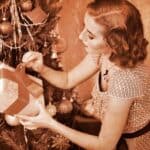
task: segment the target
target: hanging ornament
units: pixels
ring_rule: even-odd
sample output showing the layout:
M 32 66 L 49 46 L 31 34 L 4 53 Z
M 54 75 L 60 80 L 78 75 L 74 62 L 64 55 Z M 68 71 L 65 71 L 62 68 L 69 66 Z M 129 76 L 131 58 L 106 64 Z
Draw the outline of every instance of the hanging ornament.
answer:
M 9 21 L 8 21 L 6 17 L 4 17 L 3 16 L 2 21 L 0 24 L 0 33 L 3 35 L 11 34 L 13 31 L 13 27 Z
M 59 35 L 60 31 L 59 29 L 59 25 L 57 24 L 55 28 L 56 29 L 51 32 L 51 36 L 56 37 L 57 37 L 57 38 L 56 42 L 52 45 L 52 49 L 56 51 L 58 53 L 63 53 L 67 48 L 67 43 L 65 39 Z
M 52 45 L 52 49 L 56 51 L 57 53 L 61 53 L 65 52 L 65 51 L 67 48 L 67 44 L 65 39 L 61 37 L 58 37 L 58 39 L 55 44 Z
M 58 66 L 59 68 L 63 68 L 63 64 L 60 62 L 58 62 Z
M 56 115 L 57 109 L 56 111 L 56 106 L 51 104 L 52 103 L 49 103 L 46 108 L 48 112 L 52 117 Z
M 65 52 L 65 51 L 67 48 L 67 43 L 65 39 L 61 37 L 58 37 L 58 39 L 55 45 L 54 45 L 57 52 L 61 53 Z
M 62 101 L 59 105 L 58 108 L 58 112 L 62 113 L 63 114 L 69 113 L 73 110 L 73 106 L 71 102 L 70 101 L 70 100 L 65 99 L 63 100 Z
M 20 3 L 21 9 L 24 11 L 31 11 L 33 8 L 33 2 L 30 0 L 22 0 Z
M 51 59 L 57 59 L 58 58 L 57 53 L 55 50 L 53 50 L 51 55 Z
M 46 48 L 48 47 L 48 43 L 46 39 L 45 39 L 43 47 Z
M 7 22 L 4 22 L 0 23 L 0 32 L 4 35 L 6 35 L 12 33 L 13 29 L 11 23 L 6 21 Z
M 18 118 L 17 118 L 14 116 L 9 115 L 5 115 L 5 119 L 8 125 L 9 124 L 11 126 L 16 126 L 20 124 Z

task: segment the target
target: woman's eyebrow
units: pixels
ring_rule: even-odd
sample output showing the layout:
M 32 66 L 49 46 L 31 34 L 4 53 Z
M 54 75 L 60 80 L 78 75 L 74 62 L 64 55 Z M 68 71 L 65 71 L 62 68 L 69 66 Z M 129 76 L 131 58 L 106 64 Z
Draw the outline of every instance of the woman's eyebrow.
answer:
M 87 29 L 87 32 L 93 36 L 95 37 L 95 36 L 92 32 Z

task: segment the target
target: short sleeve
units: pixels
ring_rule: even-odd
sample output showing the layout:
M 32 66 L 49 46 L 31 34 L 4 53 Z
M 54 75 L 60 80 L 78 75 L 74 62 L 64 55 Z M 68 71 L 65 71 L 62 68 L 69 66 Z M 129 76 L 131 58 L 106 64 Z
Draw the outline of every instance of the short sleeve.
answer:
M 131 99 L 143 96 L 144 92 L 142 81 L 137 75 L 130 71 L 116 71 L 118 72 L 114 73 L 110 79 L 108 93 L 110 97 L 112 97 L 122 99 Z

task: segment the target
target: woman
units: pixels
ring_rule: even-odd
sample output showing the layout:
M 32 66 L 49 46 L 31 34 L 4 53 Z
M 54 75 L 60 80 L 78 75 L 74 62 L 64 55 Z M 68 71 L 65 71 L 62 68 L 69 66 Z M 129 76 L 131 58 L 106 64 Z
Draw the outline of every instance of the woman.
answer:
M 150 134 L 149 130 L 150 112 L 150 73 L 149 68 L 145 66 L 143 62 L 147 56 L 146 47 L 148 43 L 144 37 L 143 28 L 139 11 L 130 3 L 125 0 L 96 0 L 88 5 L 84 20 L 85 26 L 79 37 L 85 45 L 85 50 L 87 51 L 87 55 L 80 64 L 70 71 L 68 72 L 59 72 L 47 67 L 43 64 L 42 55 L 36 52 L 29 52 L 23 56 L 23 61 L 27 67 L 30 67 L 37 72 L 50 83 L 60 88 L 66 89 L 71 88 L 87 79 L 97 72 L 101 72 L 93 89 L 93 106 L 94 110 L 93 115 L 101 120 L 102 124 L 101 130 L 99 136 L 95 136 L 80 132 L 70 128 L 56 121 L 49 115 L 41 104 L 38 104 L 40 111 L 38 115 L 34 117 L 24 116 L 17 116 L 23 120 L 22 123 L 26 128 L 37 127 L 42 127 L 49 128 L 61 134 L 80 146 L 86 149 L 99 150 L 111 150 L 116 149 L 116 145 L 123 134 L 126 139 L 129 150 L 148 150 L 150 146 Z

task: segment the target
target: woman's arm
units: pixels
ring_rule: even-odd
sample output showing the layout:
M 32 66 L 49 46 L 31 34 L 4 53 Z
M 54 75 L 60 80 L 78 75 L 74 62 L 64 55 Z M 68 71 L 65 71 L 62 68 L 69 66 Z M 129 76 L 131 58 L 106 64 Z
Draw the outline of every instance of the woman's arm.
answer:
M 87 55 L 77 66 L 68 72 L 66 72 L 56 71 L 52 69 L 45 66 L 44 67 L 40 73 L 42 77 L 46 79 L 49 82 L 60 88 L 66 89 L 71 88 L 80 83 L 84 81 L 90 77 L 100 69 L 98 65 L 94 62 L 92 57 L 91 55 Z
M 115 149 L 118 142 L 122 134 L 126 124 L 130 108 L 131 104 L 132 104 L 133 100 L 125 99 L 119 100 L 121 99 L 111 97 L 111 100 L 109 102 L 108 108 L 107 108 L 102 125 L 100 134 L 99 135 L 99 140 L 100 138 L 103 142 L 103 149 L 101 150 L 111 150 Z
M 129 109 L 132 103 L 132 99 L 131 101 L 127 100 L 121 101 L 123 102 L 116 100 L 111 100 L 110 103 L 104 118 L 104 120 L 102 123 L 101 131 L 100 132 L 98 137 L 80 132 L 70 128 L 54 120 L 52 120 L 52 121 L 47 127 L 63 135 L 69 139 L 74 143 L 86 149 L 91 150 L 114 150 L 121 136 L 126 123 L 129 111 Z
M 20 116 L 21 119 L 28 121 L 21 124 L 25 125 L 28 128 L 32 128 L 32 126 L 37 127 L 44 127 L 49 128 L 52 130 L 61 134 L 72 141 L 74 143 L 86 149 L 91 150 L 113 150 L 115 147 L 122 134 L 124 127 L 126 123 L 129 111 L 132 101 L 128 100 L 121 101 L 117 100 L 111 100 L 107 109 L 106 112 L 99 136 L 95 136 L 80 132 L 76 130 L 70 128 L 56 121 L 48 115 L 44 108 L 40 105 L 40 113 L 38 116 L 34 117 Z
M 27 67 L 31 67 L 34 70 L 40 73 L 40 75 L 50 83 L 60 88 L 65 89 L 71 88 L 80 83 L 84 81 L 90 77 L 99 70 L 99 66 L 95 60 L 94 61 L 95 57 L 93 59 L 93 56 L 88 54 L 75 68 L 68 72 L 58 71 L 55 70 L 48 67 L 43 64 L 42 56 L 40 53 L 34 52 L 28 52 L 23 58 L 23 62 L 27 64 L 26 65 Z M 98 59 L 99 59 L 99 57 L 95 58 Z

